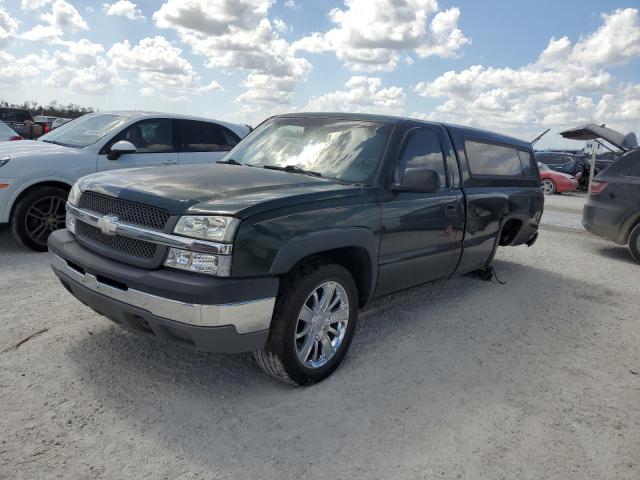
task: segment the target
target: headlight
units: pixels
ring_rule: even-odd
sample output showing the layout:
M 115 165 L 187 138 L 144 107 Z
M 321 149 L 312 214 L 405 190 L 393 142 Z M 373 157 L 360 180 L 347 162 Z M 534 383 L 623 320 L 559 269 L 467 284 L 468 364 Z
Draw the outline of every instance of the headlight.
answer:
M 182 216 L 179 220 L 174 229 L 174 233 L 187 237 L 213 241 L 225 242 L 230 243 L 233 239 L 236 230 L 240 220 L 236 218 L 223 216 Z
M 79 186 L 78 187 L 78 183 L 75 183 L 72 188 L 69 194 L 67 202 L 73 206 L 77 206 L 79 200 L 82 193 Z
M 165 261 L 164 265 L 170 267 L 194 272 L 220 276 L 229 276 L 231 265 L 231 255 L 218 255 L 195 252 L 174 248 L 170 248 Z

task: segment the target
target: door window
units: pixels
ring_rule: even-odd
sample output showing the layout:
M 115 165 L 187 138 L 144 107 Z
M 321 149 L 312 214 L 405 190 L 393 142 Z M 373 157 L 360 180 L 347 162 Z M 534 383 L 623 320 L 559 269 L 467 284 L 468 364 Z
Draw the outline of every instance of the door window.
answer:
M 151 119 L 138 122 L 128 127 L 117 135 L 114 138 L 110 143 L 111 145 L 117 141 L 124 140 L 131 142 L 136 148 L 136 153 L 169 153 L 173 152 L 173 137 L 172 120 L 168 119 Z
M 437 171 L 440 177 L 440 184 L 443 188 L 447 185 L 444 158 L 441 145 L 438 136 L 436 132 L 425 128 L 414 131 L 406 142 L 396 170 L 396 182 L 401 184 L 405 171 L 409 168 L 427 168 Z
M 180 121 L 180 133 L 181 151 L 186 152 L 211 152 L 226 151 L 230 150 L 238 143 L 239 139 L 233 132 L 222 126 L 213 123 L 187 120 Z
M 499 176 L 524 176 L 523 167 L 516 149 L 500 145 L 468 140 L 464 143 L 468 162 L 472 175 Z

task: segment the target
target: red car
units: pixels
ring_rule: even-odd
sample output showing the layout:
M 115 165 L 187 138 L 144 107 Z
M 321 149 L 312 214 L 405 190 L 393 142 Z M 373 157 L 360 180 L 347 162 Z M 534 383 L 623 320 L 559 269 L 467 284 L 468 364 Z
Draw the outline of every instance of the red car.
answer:
M 579 172 L 575 177 L 570 175 L 553 170 L 546 165 L 539 162 L 540 177 L 541 176 L 543 192 L 549 195 L 557 193 L 572 192 L 578 190 L 579 181 L 582 176 L 582 172 Z

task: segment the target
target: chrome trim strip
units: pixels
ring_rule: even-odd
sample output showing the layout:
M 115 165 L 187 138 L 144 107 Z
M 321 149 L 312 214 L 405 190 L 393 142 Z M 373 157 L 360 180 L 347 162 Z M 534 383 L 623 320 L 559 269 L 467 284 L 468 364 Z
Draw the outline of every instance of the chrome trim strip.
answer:
M 230 255 L 232 252 L 232 244 L 228 244 L 212 242 L 189 238 L 148 229 L 124 222 L 117 221 L 111 222 L 116 225 L 115 230 L 115 234 L 171 247 L 197 252 L 224 255 Z M 103 216 L 76 207 L 68 203 L 66 205 L 66 211 L 81 221 L 99 229 L 98 222 Z
M 202 327 L 209 327 L 233 325 L 239 334 L 249 333 L 269 329 L 275 303 L 275 297 L 264 298 L 246 302 L 215 305 L 197 304 L 192 304 L 169 299 L 132 289 L 122 290 L 100 282 L 94 275 L 87 273 L 82 273 L 70 267 L 64 259 L 54 253 L 50 253 L 50 262 L 53 269 L 95 292 L 129 305 L 146 310 L 153 315 L 185 324 Z

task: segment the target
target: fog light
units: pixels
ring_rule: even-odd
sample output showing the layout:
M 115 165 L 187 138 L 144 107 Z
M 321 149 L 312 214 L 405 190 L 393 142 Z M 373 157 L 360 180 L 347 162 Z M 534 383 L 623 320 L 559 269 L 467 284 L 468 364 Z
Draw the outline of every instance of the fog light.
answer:
M 76 220 L 74 216 L 67 212 L 66 215 L 66 222 L 65 220 L 66 228 L 73 234 L 77 233 L 76 232 Z
M 174 248 L 170 248 L 165 261 L 164 265 L 170 267 L 194 272 L 220 276 L 229 276 L 231 261 L 231 257 L 227 255 L 217 255 L 194 252 Z

